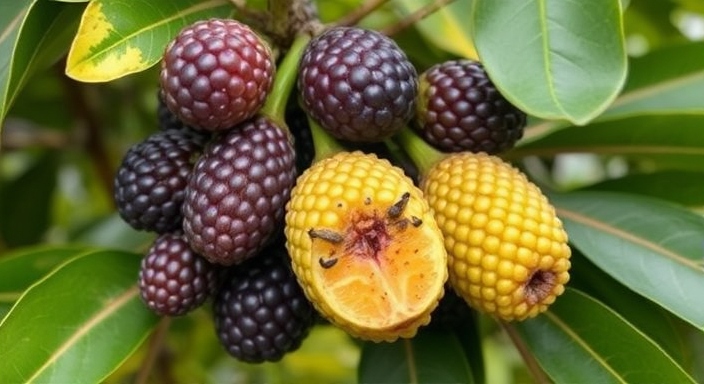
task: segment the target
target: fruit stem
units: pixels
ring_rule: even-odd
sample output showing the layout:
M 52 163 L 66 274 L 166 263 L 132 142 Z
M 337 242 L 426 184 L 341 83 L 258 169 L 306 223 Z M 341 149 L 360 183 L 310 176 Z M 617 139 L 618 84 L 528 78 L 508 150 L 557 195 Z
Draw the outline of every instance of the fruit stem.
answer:
M 426 175 L 432 166 L 447 155 L 432 147 L 416 134 L 408 127 L 406 127 L 394 136 L 394 140 L 404 149 L 418 169 L 421 175 Z
M 313 141 L 315 152 L 313 163 L 345 150 L 343 146 L 339 143 L 331 136 L 316 122 L 308 115 L 308 121 Z
M 296 82 L 299 61 L 310 38 L 308 34 L 302 34 L 297 36 L 279 66 L 274 81 L 272 90 L 259 114 L 265 115 L 281 127 L 287 127 L 285 120 L 285 114 L 287 102 Z
M 501 320 L 497 320 L 503 329 L 509 337 L 525 362 L 527 368 L 537 383 L 551 383 L 551 381 L 533 356 L 525 343 L 520 336 L 515 328 L 515 326 L 507 322 Z

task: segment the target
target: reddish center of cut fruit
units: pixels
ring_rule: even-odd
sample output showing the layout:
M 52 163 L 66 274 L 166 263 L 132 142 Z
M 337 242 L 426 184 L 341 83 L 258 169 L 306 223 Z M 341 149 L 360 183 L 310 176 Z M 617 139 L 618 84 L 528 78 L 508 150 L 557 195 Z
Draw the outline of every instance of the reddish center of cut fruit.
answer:
M 549 296 L 555 284 L 555 275 L 552 271 L 536 270 L 525 285 L 525 296 L 526 302 L 530 305 L 536 304 L 548 296 Z
M 387 230 L 387 226 L 383 218 L 376 215 L 371 215 L 361 214 L 353 219 L 345 237 L 345 250 L 354 256 L 366 258 L 373 258 L 376 262 L 380 253 L 384 251 L 391 242 L 391 237 Z

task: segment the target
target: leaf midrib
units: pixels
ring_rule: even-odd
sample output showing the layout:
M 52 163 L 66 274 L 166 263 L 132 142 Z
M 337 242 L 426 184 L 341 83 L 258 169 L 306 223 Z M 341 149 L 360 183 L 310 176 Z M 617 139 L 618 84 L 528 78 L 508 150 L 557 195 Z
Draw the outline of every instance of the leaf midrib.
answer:
M 552 70 L 552 61 L 550 58 L 551 54 L 550 43 L 548 36 L 548 28 L 547 24 L 548 20 L 547 9 L 547 0 L 538 0 L 537 2 L 539 10 L 540 29 L 542 36 L 541 40 L 543 49 L 543 57 L 546 82 L 549 93 L 554 104 L 564 115 L 571 116 L 570 114 L 566 112 L 563 106 L 560 102 L 557 96 L 554 82 L 554 78 L 551 74 Z
M 627 381 L 622 377 L 595 351 L 575 332 L 557 316 L 551 311 L 547 311 L 543 314 L 576 343 L 581 347 L 608 372 L 621 383 L 627 383 Z
M 76 329 L 74 333 L 48 357 L 47 361 L 40 367 L 36 371 L 31 377 L 25 381 L 32 382 L 45 371 L 54 363 L 69 349 L 80 341 L 82 337 L 108 317 L 119 310 L 123 306 L 129 303 L 129 301 L 136 297 L 139 293 L 138 286 L 135 284 L 118 296 L 112 297 L 106 306 L 97 312 L 80 327 Z
M 647 239 L 617 228 L 606 223 L 589 217 L 568 209 L 556 207 L 556 212 L 559 217 L 570 219 L 593 229 L 598 230 L 647 249 L 653 252 L 666 257 L 686 267 L 698 270 L 701 269 L 697 263 L 692 260 L 682 256 L 675 252 L 665 248 Z

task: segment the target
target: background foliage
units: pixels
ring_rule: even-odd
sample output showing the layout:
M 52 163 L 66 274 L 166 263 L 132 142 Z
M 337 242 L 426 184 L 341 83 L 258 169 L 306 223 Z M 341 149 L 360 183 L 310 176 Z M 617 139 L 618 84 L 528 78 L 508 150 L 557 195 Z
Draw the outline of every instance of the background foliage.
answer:
M 500 90 L 531 116 L 524 138 L 504 157 L 523 169 L 550 197 L 567 228 L 573 249 L 572 279 L 566 293 L 545 314 L 524 322 L 502 326 L 481 316 L 461 329 L 442 332 L 422 331 L 417 338 L 389 344 L 362 344 L 330 326 L 318 325 L 300 350 L 274 364 L 244 365 L 227 356 L 216 341 L 207 307 L 183 318 L 160 322 L 140 304 L 136 286 L 137 262 L 153 237 L 131 229 L 116 216 L 111 197 L 112 176 L 127 148 L 156 130 L 157 64 L 164 46 L 185 24 L 201 18 L 238 16 L 227 0 L 175 0 L 89 1 L 14 0 L 0 2 L 0 314 L 0 382 L 44 381 L 61 382 L 265 382 L 446 381 L 502 383 L 543 381 L 566 382 L 703 382 L 704 376 L 704 217 L 704 4 L 701 0 L 639 1 L 596 0 L 587 2 L 456 0 L 424 20 L 394 35 L 419 70 L 453 57 L 480 58 Z M 359 23 L 365 27 L 383 30 L 431 1 L 391 0 Z M 360 0 L 317 1 L 323 22 L 333 22 L 360 6 Z M 252 7 L 263 8 L 263 1 L 249 2 Z

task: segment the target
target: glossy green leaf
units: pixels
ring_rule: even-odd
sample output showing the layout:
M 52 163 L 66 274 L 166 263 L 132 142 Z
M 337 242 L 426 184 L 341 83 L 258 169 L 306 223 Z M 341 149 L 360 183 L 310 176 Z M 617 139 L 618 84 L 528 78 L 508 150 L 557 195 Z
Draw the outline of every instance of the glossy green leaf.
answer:
M 233 6 L 226 0 L 133 0 L 129 2 L 120 2 L 105 0 L 94 0 L 88 4 L 82 17 L 78 32 L 71 46 L 67 60 L 66 73 L 76 80 L 87 82 L 104 82 L 147 69 L 159 61 L 168 42 L 184 27 L 196 21 L 213 17 L 225 17 L 232 14 Z
M 471 13 L 471 9 L 473 0 L 456 0 L 438 10 L 431 15 L 413 25 L 420 31 L 424 38 L 433 43 L 434 45 L 458 56 L 477 60 L 477 53 L 472 40 L 471 33 L 471 25 L 467 22 L 467 18 Z M 407 14 L 426 6 L 429 2 L 421 0 L 400 0 L 395 3 L 400 5 L 402 10 Z
M 620 2 L 616 0 L 595 0 L 587 3 L 578 1 L 516 0 L 511 1 L 475 0 L 473 16 L 474 42 L 480 57 L 494 83 L 513 104 L 533 116 L 549 119 L 564 119 L 576 124 L 583 124 L 593 119 L 606 109 L 619 93 L 626 77 L 627 63 L 624 46 Z
M 649 338 L 608 307 L 581 292 L 568 288 L 565 293 L 543 314 L 535 318 L 512 325 L 518 333 L 547 375 L 556 383 L 695 383 L 693 379 Z
M 630 59 L 628 77 L 623 91 L 604 113 L 597 117 L 593 122 L 600 122 L 634 116 L 660 114 L 666 115 L 683 114 L 704 114 L 704 69 L 701 64 L 704 60 L 704 42 L 692 42 L 685 44 L 679 44 L 654 51 L 642 57 Z M 540 120 L 527 127 L 521 143 L 528 143 L 539 139 L 553 131 L 570 127 L 565 121 Z
M 62 246 L 47 246 L 33 247 L 16 251 L 10 254 L 6 254 L 0 257 L 0 301 L 5 301 L 5 299 L 13 298 L 13 301 L 19 298 L 23 291 L 58 265 L 86 251 L 86 247 L 77 245 L 66 245 Z
M 14 53 L 17 47 L 17 40 L 21 26 L 25 19 L 30 9 L 36 0 L 17 0 L 13 1 L 4 1 L 0 2 L 0 128 L 6 112 L 9 106 L 7 95 L 11 78 L 11 73 L 13 65 Z
M 691 206 L 704 206 L 704 173 L 696 171 L 674 171 L 661 171 L 650 173 L 645 173 L 629 174 L 620 178 L 610 179 L 589 186 L 583 189 L 590 190 L 595 190 L 621 192 L 629 192 L 653 197 L 671 201 L 680 204 Z
M 622 316 L 636 328 L 648 336 L 681 366 L 687 370 L 691 365 L 691 353 L 688 349 L 682 333 L 678 328 L 682 325 L 681 321 L 663 308 L 627 288 L 601 270 L 576 250 L 572 255 L 569 286 L 577 289 L 600 301 Z
M 56 62 L 61 56 L 65 54 L 76 31 L 81 13 L 86 5 L 80 4 L 69 4 L 47 1 L 38 1 L 31 9 L 22 26 L 13 58 L 11 76 L 6 98 L 8 109 L 12 104 L 26 82 L 36 71 L 44 69 Z
M 695 113 L 704 114 L 704 46 L 704 42 L 693 42 L 693 43 L 671 46 L 631 60 L 628 80 L 622 94 L 604 114 L 602 118 L 612 118 L 646 113 L 650 114 L 661 113 Z
M 704 267 L 702 263 L 704 223 L 704 217 L 660 200 L 635 195 L 603 192 L 573 192 L 575 193 L 551 195 L 551 200 L 556 207 L 558 215 L 563 221 L 571 243 L 596 265 L 625 286 L 665 308 L 670 312 L 700 329 L 704 329 L 704 295 L 695 294 L 704 291 Z
M 19 250 L 9 254 L 5 254 L 0 257 L 0 319 L 2 319 L 20 297 L 23 291 L 58 265 L 86 250 L 84 246 L 43 246 Z
M 574 126 L 554 131 L 536 140 L 521 143 L 506 156 L 516 158 L 530 155 L 549 156 L 561 153 L 583 153 L 612 154 L 648 157 L 653 163 L 663 156 L 668 156 L 672 159 L 678 158 L 683 164 L 704 164 L 704 135 L 702 134 L 704 125 L 704 115 L 640 115 L 611 121 L 595 122 L 586 127 L 578 127 Z
M 60 383 L 99 382 L 123 362 L 142 342 L 157 322 L 157 317 L 151 313 L 141 301 L 136 281 L 140 260 L 138 255 L 122 252 L 98 251 L 70 260 L 27 290 L 0 325 L 0 382 L 6 383 L 25 382 L 55 382 Z
M 392 343 L 376 343 L 368 342 L 364 344 L 358 370 L 358 381 L 364 383 L 419 383 L 442 382 L 473 383 L 473 378 L 470 367 L 459 342 L 451 332 L 419 332 L 413 339 L 400 339 Z

